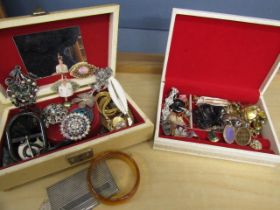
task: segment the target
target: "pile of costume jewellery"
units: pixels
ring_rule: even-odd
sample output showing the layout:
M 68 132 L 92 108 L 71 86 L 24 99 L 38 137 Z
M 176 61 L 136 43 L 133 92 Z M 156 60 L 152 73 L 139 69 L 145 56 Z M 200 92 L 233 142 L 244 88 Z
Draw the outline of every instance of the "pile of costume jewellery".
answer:
M 207 139 L 212 142 L 225 142 L 228 144 L 236 144 L 240 146 L 248 146 L 256 150 L 262 150 L 262 143 L 257 139 L 261 134 L 263 126 L 266 122 L 266 113 L 256 105 L 242 105 L 241 103 L 233 102 L 224 99 L 201 96 L 202 97 L 180 94 L 178 90 L 174 87 L 172 87 L 168 95 L 164 100 L 161 116 L 161 125 L 162 131 L 165 136 L 169 136 L 189 138 L 200 139 L 199 131 L 207 132 Z
M 22 73 L 20 66 L 16 66 L 10 73 L 5 82 L 7 86 L 7 95 L 11 101 L 17 108 L 10 111 L 8 121 L 6 127 L 6 136 L 3 149 L 2 166 L 6 166 L 19 161 L 29 159 L 39 155 L 79 141 L 91 138 L 97 135 L 127 127 L 133 125 L 134 119 L 128 105 L 127 99 L 124 91 L 118 82 L 112 75 L 112 70 L 109 68 L 99 68 L 84 62 L 80 62 L 71 67 L 69 71 L 71 76 L 77 79 L 89 77 L 95 77 L 95 81 L 87 92 L 74 92 L 79 90 L 79 85 L 62 74 L 60 79 L 52 86 L 52 90 L 57 92 L 58 97 L 53 99 L 37 102 L 36 97 L 39 88 L 35 79 L 28 75 Z

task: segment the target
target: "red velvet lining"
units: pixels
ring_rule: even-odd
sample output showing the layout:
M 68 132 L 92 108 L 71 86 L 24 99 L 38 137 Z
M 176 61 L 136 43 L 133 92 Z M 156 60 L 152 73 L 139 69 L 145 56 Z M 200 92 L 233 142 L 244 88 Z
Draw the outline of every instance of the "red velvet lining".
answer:
M 160 136 L 162 138 L 164 138 L 178 140 L 186 142 L 198 143 L 212 145 L 216 146 L 220 146 L 229 148 L 245 150 L 257 152 L 261 152 L 271 154 L 275 154 L 275 152 L 270 149 L 270 143 L 268 139 L 260 138 L 262 137 L 257 138 L 262 144 L 263 145 L 263 149 L 261 150 L 255 150 L 249 146 L 241 146 L 234 143 L 232 144 L 228 144 L 223 140 L 222 139 L 222 135 L 221 133 L 217 133 L 217 135 L 221 140 L 217 143 L 211 142 L 205 137 L 207 137 L 207 133 L 204 131 L 199 131 L 196 129 L 194 129 L 197 134 L 199 135 L 200 139 L 191 138 L 189 139 L 181 137 L 168 136 L 164 135 L 163 136 L 162 130 Z
M 182 15 L 177 15 L 175 20 L 173 33 L 168 60 L 165 80 L 168 85 L 184 86 L 185 91 L 200 95 L 213 96 L 252 103 L 257 103 L 259 96 L 259 88 L 270 70 L 280 51 L 280 28 L 271 26 L 246 23 L 215 19 Z
M 203 129 L 194 128 L 195 133 L 199 136 L 199 139 L 192 138 L 190 139 L 182 137 L 170 136 L 168 136 L 164 135 L 163 131 L 161 126 L 160 125 L 159 136 L 159 137 L 183 141 L 188 142 L 199 143 L 212 145 L 225 147 L 239 149 L 253 151 L 267 153 L 271 154 L 275 154 L 275 152 L 271 150 L 270 145 L 270 140 L 265 138 L 261 136 L 259 136 L 254 139 L 258 139 L 262 144 L 263 148 L 262 150 L 255 150 L 253 149 L 249 146 L 242 146 L 235 144 L 237 143 L 230 144 L 226 143 L 223 138 L 222 133 L 218 132 L 216 132 L 216 134 L 220 140 L 219 142 L 213 143 L 215 142 L 210 142 L 207 135 L 208 135 L 207 131 L 201 130 Z M 190 94 L 194 94 L 187 91 L 186 93 L 187 88 L 182 83 L 182 86 L 178 86 L 176 83 L 176 86 L 168 85 L 164 86 L 162 102 L 162 106 L 163 108 L 165 98 L 167 97 L 171 88 L 172 87 L 176 87 L 178 90 L 180 94 L 186 94 L 188 99 L 189 95 Z M 247 102 L 249 101 L 242 101 L 244 105 L 249 103 Z M 231 98 L 231 96 L 229 97 L 223 97 L 226 98 Z M 195 107 L 194 103 L 193 105 L 193 109 Z
M 0 167 L 0 170 L 15 165 L 23 163 L 23 162 L 42 157 L 46 155 L 48 155 L 54 152 L 58 152 L 61 150 L 78 145 L 78 144 L 82 144 L 89 141 L 93 141 L 101 137 L 109 135 L 113 133 L 132 128 L 141 124 L 145 123 L 145 121 L 141 116 L 131 104 L 129 104 L 129 107 L 134 118 L 134 123 L 133 125 L 126 128 L 120 129 L 115 131 L 111 131 L 106 133 L 100 134 L 98 131 L 100 130 L 94 130 L 100 128 L 100 119 L 99 121 L 100 116 L 96 113 L 96 109 L 94 107 L 94 114 L 97 114 L 96 117 L 92 130 L 87 138 L 84 139 L 80 141 L 78 141 L 72 144 L 55 150 L 50 152 L 45 153 L 34 158 L 23 161 L 18 162 L 5 167 Z M 64 98 L 58 97 L 56 98 L 50 99 L 45 101 L 39 102 L 36 103 L 36 107 L 42 109 L 49 104 L 54 103 L 63 103 Z M 4 145 L 3 144 L 6 140 L 6 136 L 4 131 L 2 138 L 0 142 L 0 161 L 2 158 L 2 150 Z M 11 119 L 14 115 L 20 111 L 19 109 L 11 109 L 8 115 L 8 119 L 7 121 Z M 68 99 L 71 100 L 71 98 Z M 82 92 L 77 92 L 80 93 Z
M 108 66 L 109 40 L 109 36 L 110 14 L 99 15 L 93 16 L 74 19 L 51 22 L 6 29 L 0 31 L 0 45 L 2 50 L 1 53 L 0 67 L 1 71 L 0 76 L 0 83 L 4 85 L 4 81 L 13 67 L 18 64 L 22 67 L 25 72 L 26 70 L 24 64 L 17 50 L 17 48 L 13 40 L 13 36 L 39 32 L 58 29 L 75 26 L 79 26 L 86 52 L 88 62 L 93 64 L 99 67 L 104 67 Z M 52 76 L 38 80 L 38 85 L 43 85 L 51 83 L 56 81 L 60 78 L 59 74 L 54 76 Z

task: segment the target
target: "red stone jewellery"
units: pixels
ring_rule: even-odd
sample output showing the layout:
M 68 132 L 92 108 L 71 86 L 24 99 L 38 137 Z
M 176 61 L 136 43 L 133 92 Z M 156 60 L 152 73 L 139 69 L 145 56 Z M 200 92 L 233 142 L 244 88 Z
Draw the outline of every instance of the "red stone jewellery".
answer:
M 173 86 L 164 100 L 163 107 L 161 113 L 161 127 L 164 136 L 173 136 L 177 138 L 188 139 L 208 140 L 213 143 L 219 144 L 217 143 L 235 144 L 242 147 L 249 147 L 255 150 L 262 150 L 263 148 L 261 133 L 263 127 L 267 119 L 265 112 L 258 105 L 247 105 L 237 102 L 233 102 L 225 99 L 202 96 L 197 96 L 181 94 L 177 88 Z

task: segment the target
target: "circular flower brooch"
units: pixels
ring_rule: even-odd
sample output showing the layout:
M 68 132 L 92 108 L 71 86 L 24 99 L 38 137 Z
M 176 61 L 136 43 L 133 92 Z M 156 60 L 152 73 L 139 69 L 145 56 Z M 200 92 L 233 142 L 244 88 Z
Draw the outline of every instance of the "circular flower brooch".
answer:
M 87 136 L 89 134 L 90 128 L 90 119 L 85 115 L 81 113 L 71 113 L 65 117 L 61 123 L 61 127 L 60 127 L 62 135 L 67 139 L 75 141 L 80 140 Z

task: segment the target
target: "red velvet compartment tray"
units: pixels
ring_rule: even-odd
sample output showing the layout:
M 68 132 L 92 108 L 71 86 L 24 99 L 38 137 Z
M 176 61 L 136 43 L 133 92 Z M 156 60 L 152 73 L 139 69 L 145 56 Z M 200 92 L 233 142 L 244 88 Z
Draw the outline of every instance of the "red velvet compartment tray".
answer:
M 187 142 L 199 143 L 225 147 L 238 149 L 252 151 L 257 152 L 261 152 L 271 154 L 275 154 L 275 152 L 269 147 L 271 147 L 270 140 L 265 138 L 261 136 L 256 137 L 255 139 L 259 140 L 262 144 L 264 149 L 260 150 L 256 150 L 252 149 L 249 145 L 245 146 L 240 146 L 234 143 L 232 144 L 228 144 L 223 140 L 222 133 L 220 132 L 216 132 L 217 136 L 219 137 L 220 141 L 215 143 L 209 141 L 208 137 L 207 136 L 207 131 L 197 128 L 196 128 L 194 124 L 194 129 L 195 133 L 199 136 L 199 139 L 193 138 L 190 139 L 181 137 L 167 136 L 163 134 L 162 128 L 160 128 L 159 132 L 159 136 L 162 138 L 174 139 Z M 164 103 L 164 99 L 166 98 L 172 86 L 168 86 L 166 83 L 164 91 L 164 95 L 162 99 L 162 103 Z M 187 94 L 180 89 L 179 88 L 179 92 L 183 94 Z M 242 104 L 246 106 L 246 102 Z
M 154 147 L 160 149 L 187 153 L 204 156 L 268 165 L 274 165 L 280 163 L 279 150 L 279 145 L 263 95 L 269 84 L 276 72 L 279 65 L 280 39 L 280 22 L 276 21 L 206 12 L 178 9 L 174 9 L 171 22 L 168 43 L 166 53 L 159 100 L 156 130 Z M 241 148 L 237 145 L 230 145 L 223 142 L 219 143 L 212 143 L 206 140 L 206 132 L 196 130 L 201 140 L 164 136 L 160 127 L 161 108 L 166 97 L 172 86 L 175 87 L 183 94 L 189 94 L 201 96 L 206 96 L 222 98 L 247 104 L 257 104 L 264 109 L 268 116 L 268 121 L 260 138 L 264 145 L 264 149 L 259 152 L 253 151 L 248 147 Z
M 14 164 L 9 165 L 5 167 L 0 167 L 0 171 L 5 168 L 20 164 L 24 162 L 31 161 L 31 160 L 39 158 L 43 156 L 49 155 L 52 153 L 61 151 L 61 150 L 77 146 L 77 145 L 85 143 L 91 141 L 93 141 L 101 137 L 111 136 L 110 135 L 110 134 L 129 129 L 142 124 L 146 122 L 143 118 L 131 104 L 129 104 L 129 107 L 133 116 L 134 120 L 134 124 L 131 126 L 118 130 L 112 131 L 108 131 L 101 133 L 101 121 L 101 117 L 96 105 L 92 108 L 92 111 L 94 115 L 94 120 L 92 121 L 90 134 L 84 139 L 74 142 L 71 144 L 67 146 L 62 147 L 53 151 L 44 153 L 40 155 L 30 159 L 24 161 L 20 161 Z M 37 103 L 33 108 L 34 110 L 36 109 L 43 110 L 47 105 L 52 104 L 56 104 L 63 103 L 64 99 L 60 97 L 54 97 L 56 98 L 51 98 Z M 50 127 L 46 129 L 47 136 L 48 140 L 49 138 L 48 134 L 50 134 L 57 139 L 59 139 L 63 138 L 63 137 L 59 131 L 59 125 L 55 125 Z M 20 111 L 19 109 L 11 109 L 8 114 L 7 121 L 8 121 Z M 0 161 L 2 157 L 3 148 L 3 144 L 6 140 L 6 135 L 3 135 L 1 140 L 0 143 Z M 70 111 L 78 107 L 74 105 L 68 110 Z M 76 94 L 69 99 L 74 98 Z M 52 143 L 54 143 L 53 140 Z

